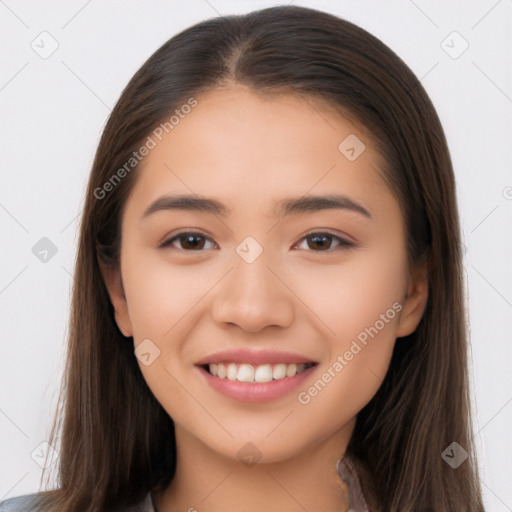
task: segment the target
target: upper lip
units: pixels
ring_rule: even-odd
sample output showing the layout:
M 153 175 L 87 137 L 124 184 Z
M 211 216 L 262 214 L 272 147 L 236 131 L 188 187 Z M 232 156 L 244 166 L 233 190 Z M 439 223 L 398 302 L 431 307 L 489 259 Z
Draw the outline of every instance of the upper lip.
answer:
M 196 365 L 201 366 L 214 363 L 232 362 L 238 364 L 248 363 L 252 365 L 273 364 L 277 364 L 281 363 L 288 364 L 297 363 L 301 364 L 316 363 L 316 361 L 302 355 L 286 351 L 235 349 L 227 349 L 215 353 L 205 357 L 197 362 Z

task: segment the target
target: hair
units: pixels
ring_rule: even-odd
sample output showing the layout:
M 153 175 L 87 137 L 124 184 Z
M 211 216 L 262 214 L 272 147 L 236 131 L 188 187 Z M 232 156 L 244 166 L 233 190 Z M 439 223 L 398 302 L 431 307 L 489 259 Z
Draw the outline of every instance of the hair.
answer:
M 423 263 L 428 267 L 429 296 L 422 319 L 413 334 L 397 339 L 387 375 L 372 400 L 360 411 L 346 452 L 359 466 L 363 491 L 373 489 L 375 510 L 410 512 L 434 510 L 480 512 L 484 510 L 473 438 L 467 353 L 468 347 L 460 234 L 454 175 L 445 136 L 437 114 L 422 85 L 405 63 L 381 41 L 356 25 L 325 12 L 294 6 L 278 6 L 241 15 L 213 18 L 190 27 L 170 39 L 147 60 L 124 89 L 107 122 L 96 153 L 85 198 L 75 270 L 65 371 L 49 442 L 53 445 L 59 438 L 58 488 L 41 493 L 45 510 L 101 512 L 136 503 L 150 492 L 163 489 L 172 481 L 177 463 L 173 421 L 149 390 L 129 344 L 118 328 L 100 266 L 118 266 L 121 241 L 120 226 L 125 202 L 136 181 L 138 165 L 99 200 L 96 193 L 139 149 L 150 133 L 190 98 L 208 91 L 242 85 L 268 97 L 281 93 L 296 94 L 344 113 L 369 132 L 383 161 L 381 171 L 402 209 L 406 230 L 408 257 L 411 265 Z M 440 455 L 454 440 L 467 451 L 470 457 L 455 470 Z

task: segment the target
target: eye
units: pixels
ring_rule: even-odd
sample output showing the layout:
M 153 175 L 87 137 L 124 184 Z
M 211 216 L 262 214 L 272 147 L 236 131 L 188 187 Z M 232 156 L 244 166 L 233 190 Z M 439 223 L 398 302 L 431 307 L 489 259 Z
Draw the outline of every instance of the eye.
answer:
M 310 233 L 302 239 L 300 243 L 295 246 L 300 249 L 310 249 L 316 252 L 328 252 L 334 247 L 341 249 L 346 249 L 354 247 L 354 243 L 348 241 L 336 235 L 326 232 L 313 232 L 315 233 Z M 303 247 L 305 243 L 307 247 Z
M 199 252 L 206 249 L 217 248 L 216 244 L 210 239 L 201 233 L 193 232 L 181 232 L 168 239 L 164 240 L 159 246 L 159 248 L 173 247 L 174 248 L 191 252 Z M 208 241 L 212 243 L 214 247 L 205 247 Z M 181 246 L 177 246 L 178 243 Z

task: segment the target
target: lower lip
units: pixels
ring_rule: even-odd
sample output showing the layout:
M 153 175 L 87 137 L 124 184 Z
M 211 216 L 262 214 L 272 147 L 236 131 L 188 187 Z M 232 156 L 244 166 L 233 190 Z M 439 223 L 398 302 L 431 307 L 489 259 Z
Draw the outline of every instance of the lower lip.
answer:
M 263 383 L 250 383 L 235 381 L 225 378 L 215 377 L 202 367 L 197 367 L 206 380 L 209 385 L 218 392 L 228 397 L 241 402 L 260 403 L 273 400 L 285 395 L 302 384 L 314 370 L 316 366 L 316 364 L 295 376 Z

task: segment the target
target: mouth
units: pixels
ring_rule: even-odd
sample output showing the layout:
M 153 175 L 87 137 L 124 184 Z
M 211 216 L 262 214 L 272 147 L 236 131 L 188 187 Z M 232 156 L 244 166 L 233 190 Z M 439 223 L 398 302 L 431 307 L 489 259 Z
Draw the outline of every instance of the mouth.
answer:
M 278 381 L 299 375 L 317 363 L 293 363 L 289 364 L 283 363 L 273 364 L 267 363 L 256 365 L 248 363 L 223 362 L 219 363 L 211 363 L 200 366 L 211 375 L 218 378 L 247 383 L 266 383 L 274 381 Z
M 318 365 L 317 362 L 300 355 L 282 351 L 232 349 L 221 351 L 195 363 L 200 375 L 208 387 L 225 396 L 238 402 L 254 403 L 269 402 L 287 395 L 300 386 L 305 384 Z

